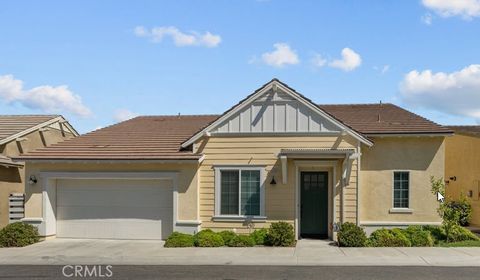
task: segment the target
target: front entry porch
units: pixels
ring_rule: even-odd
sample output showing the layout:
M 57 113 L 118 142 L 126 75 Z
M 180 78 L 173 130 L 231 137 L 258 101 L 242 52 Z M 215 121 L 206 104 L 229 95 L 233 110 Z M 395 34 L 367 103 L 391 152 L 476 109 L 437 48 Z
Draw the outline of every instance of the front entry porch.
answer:
M 284 149 L 279 156 L 282 166 L 283 181 L 287 181 L 286 175 L 295 176 L 295 230 L 297 239 L 326 239 L 335 240 L 337 226 L 346 221 L 352 221 L 352 214 L 356 216 L 356 178 L 354 184 L 350 184 L 353 165 L 356 172 L 356 164 L 352 164 L 359 157 L 355 149 L 298 149 L 290 150 Z M 348 205 L 349 215 L 344 214 Z M 348 201 L 346 205 L 345 198 L 348 194 Z M 349 191 L 345 191 L 349 185 Z M 352 203 L 355 208 L 351 208 Z

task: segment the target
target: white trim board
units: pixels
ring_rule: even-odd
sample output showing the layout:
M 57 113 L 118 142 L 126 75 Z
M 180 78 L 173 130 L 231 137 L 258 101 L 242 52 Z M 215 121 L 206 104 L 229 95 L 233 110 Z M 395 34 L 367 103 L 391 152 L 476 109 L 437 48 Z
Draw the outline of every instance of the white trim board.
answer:
M 234 115 L 238 113 L 247 106 L 254 102 L 258 98 L 272 89 L 276 91 L 279 89 L 300 102 L 300 103 L 327 120 L 331 123 L 339 128 L 339 130 L 344 131 L 368 146 L 372 146 L 374 142 L 372 142 L 362 135 L 339 121 L 321 109 L 315 104 L 305 98 L 275 79 L 274 79 L 258 90 L 253 94 L 236 106 L 225 113 L 212 123 L 191 137 L 181 145 L 183 148 L 190 146 L 202 137 L 210 135 L 210 132 Z

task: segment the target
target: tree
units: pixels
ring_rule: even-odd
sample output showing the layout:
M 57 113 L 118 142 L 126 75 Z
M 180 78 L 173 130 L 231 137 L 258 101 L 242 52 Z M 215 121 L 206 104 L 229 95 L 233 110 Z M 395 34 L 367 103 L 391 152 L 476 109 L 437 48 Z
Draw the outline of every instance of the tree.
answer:
M 447 242 L 451 239 L 452 230 L 455 226 L 459 225 L 458 220 L 459 222 L 460 213 L 456 209 L 452 208 L 446 203 L 442 202 L 441 201 L 437 211 L 442 219 L 442 227 L 446 234 Z M 431 191 L 437 198 L 437 193 L 439 193 L 445 197 L 445 183 L 443 178 L 437 179 L 436 180 L 432 175 L 430 179 L 431 183 Z

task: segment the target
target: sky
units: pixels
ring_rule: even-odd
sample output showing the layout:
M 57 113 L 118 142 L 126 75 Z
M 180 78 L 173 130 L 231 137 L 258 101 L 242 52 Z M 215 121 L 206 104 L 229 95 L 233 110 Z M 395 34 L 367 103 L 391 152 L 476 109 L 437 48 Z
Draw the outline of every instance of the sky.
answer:
M 353 0 L 309 1 L 268 0 L 166 1 L 19 1 L 3 1 L 0 7 L 0 114 L 63 114 L 79 132 L 84 133 L 139 115 L 220 114 L 274 77 L 279 79 L 314 101 L 321 104 L 368 103 L 388 102 L 396 104 L 441 124 L 480 124 L 480 0 L 414 0 L 408 1 L 380 0 L 358 1 Z

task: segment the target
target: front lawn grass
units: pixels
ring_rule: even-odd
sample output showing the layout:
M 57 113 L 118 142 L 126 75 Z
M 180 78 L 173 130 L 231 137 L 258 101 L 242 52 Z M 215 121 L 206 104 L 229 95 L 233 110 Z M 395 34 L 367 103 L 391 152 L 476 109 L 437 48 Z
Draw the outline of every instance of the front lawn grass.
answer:
M 466 241 L 452 242 L 448 243 L 444 242 L 441 242 L 437 245 L 440 247 L 480 247 L 480 240 L 468 240 Z

